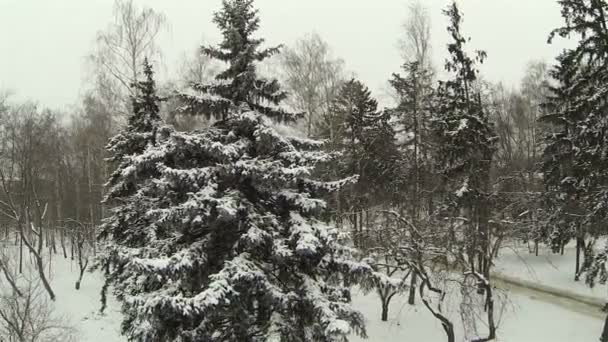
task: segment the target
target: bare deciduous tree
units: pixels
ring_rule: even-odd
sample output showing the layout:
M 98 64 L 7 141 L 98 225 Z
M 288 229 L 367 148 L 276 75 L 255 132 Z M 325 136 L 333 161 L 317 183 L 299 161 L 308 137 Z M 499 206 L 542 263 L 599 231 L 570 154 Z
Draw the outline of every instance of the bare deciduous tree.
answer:
M 2 273 L 5 281 L 7 282 L 9 286 L 11 291 L 16 295 L 20 297 L 24 295 L 22 293 L 17 284 L 15 273 L 11 271 L 12 269 L 10 262 L 10 257 L 8 252 L 7 254 L 7 248 L 2 247 L 0 250 L 0 273 Z M 3 282 L 0 276 L 0 286 Z M 7 241 L 1 241 L 0 243 L 4 243 Z
M 200 49 L 197 49 L 193 54 L 183 54 L 179 67 L 179 82 L 181 86 L 189 86 L 196 83 L 201 84 L 209 83 L 213 80 L 215 75 L 220 71 L 218 64 L 206 54 L 202 53 Z M 207 46 L 204 42 L 201 46 Z
M 431 69 L 431 21 L 426 7 L 418 0 L 413 0 L 408 7 L 408 15 L 402 26 L 402 36 L 399 40 L 398 44 L 403 58 L 406 62 L 418 62 L 421 67 L 427 69 Z
M 95 50 L 89 57 L 94 69 L 94 82 L 98 92 L 106 94 L 108 98 L 120 98 L 125 106 L 131 90 L 131 86 L 137 79 L 139 72 L 139 67 L 146 57 L 151 58 L 155 56 L 160 56 L 160 49 L 156 42 L 159 35 L 167 25 L 166 16 L 147 7 L 140 8 L 131 0 L 116 0 L 114 4 L 113 21 L 107 29 L 98 33 Z
M 344 71 L 344 63 L 341 59 L 333 57 L 327 43 L 316 33 L 312 33 L 298 40 L 292 48 L 288 48 L 281 54 L 281 63 L 286 87 L 290 94 L 290 101 L 294 109 L 305 112 L 307 116 L 306 125 L 306 131 L 309 136 L 313 135 L 314 126 L 322 116 L 328 113 L 330 104 L 337 93 L 345 78 Z
M 77 280 L 75 284 L 75 289 L 80 290 L 85 271 L 86 271 L 89 264 L 89 253 L 86 248 L 88 240 L 96 238 L 91 233 L 91 229 L 87 225 L 75 220 L 69 220 L 74 223 L 75 223 L 77 227 L 72 234 L 74 236 L 73 249 L 75 246 L 76 252 L 76 256 L 78 264 L 79 271 L 79 275 Z
M 11 292 L 5 293 L 0 293 L 0 337 L 9 339 L 7 341 L 24 342 L 63 342 L 76 341 L 74 329 L 64 323 L 64 321 L 55 315 L 52 303 L 47 300 L 39 286 L 39 282 L 34 279 L 24 279 L 23 284 L 24 284 L 22 293 Z
M 45 182 L 45 172 L 49 169 L 54 158 L 49 158 L 52 148 L 47 143 L 51 138 L 55 121 L 53 115 L 47 112 L 39 112 L 34 104 L 26 104 L 13 111 L 2 122 L 2 142 L 0 152 L 0 214 L 16 229 L 19 239 L 19 270 L 21 274 L 23 267 L 23 246 L 34 258 L 40 278 L 52 301 L 56 297 L 49 283 L 44 269 L 45 263 L 43 255 L 44 242 L 49 242 L 51 234 L 50 227 L 46 216 L 48 207 L 47 202 L 41 200 L 38 195 L 38 190 Z
M 191 115 L 183 115 L 179 109 L 183 104 L 180 100 L 170 95 L 177 89 L 186 89 L 195 84 L 208 84 L 212 83 L 216 75 L 220 72 L 220 67 L 218 63 L 202 52 L 198 47 L 194 53 L 187 54 L 183 54 L 179 63 L 177 74 L 177 78 L 164 84 L 159 87 L 159 92 L 162 96 L 166 95 L 166 101 L 162 103 L 161 112 L 165 115 L 167 123 L 173 125 L 176 129 L 185 131 L 207 127 L 212 122 L 205 117 L 199 117 Z M 208 44 L 202 44 L 203 47 Z

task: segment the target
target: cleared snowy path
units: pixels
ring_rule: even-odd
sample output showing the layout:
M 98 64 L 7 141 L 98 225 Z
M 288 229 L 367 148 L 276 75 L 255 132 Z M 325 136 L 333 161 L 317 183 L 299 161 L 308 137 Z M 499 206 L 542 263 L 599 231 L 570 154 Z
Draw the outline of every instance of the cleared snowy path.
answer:
M 574 312 L 601 319 L 605 318 L 606 314 L 600 311 L 604 304 L 597 299 L 570 292 L 536 283 L 529 282 L 518 279 L 514 279 L 501 275 L 494 275 L 493 281 L 498 288 L 529 297 L 530 298 L 559 306 Z
M 497 286 L 509 296 L 500 306 L 504 305 L 504 311 L 500 314 L 497 342 L 578 342 L 597 341 L 602 329 L 604 317 L 600 311 L 592 306 L 541 292 L 496 281 Z M 446 340 L 439 322 L 421 305 L 409 306 L 405 296 L 396 297 L 391 307 L 388 322 L 381 322 L 379 301 L 376 294 L 366 295 L 359 294 L 354 297 L 354 306 L 366 315 L 369 339 L 353 337 L 352 342 L 391 342 L 418 341 L 441 342 Z M 452 309 L 448 309 L 452 320 L 456 327 L 456 341 L 464 341 L 462 325 L 459 314 Z M 484 326 L 480 325 L 480 332 L 483 333 Z

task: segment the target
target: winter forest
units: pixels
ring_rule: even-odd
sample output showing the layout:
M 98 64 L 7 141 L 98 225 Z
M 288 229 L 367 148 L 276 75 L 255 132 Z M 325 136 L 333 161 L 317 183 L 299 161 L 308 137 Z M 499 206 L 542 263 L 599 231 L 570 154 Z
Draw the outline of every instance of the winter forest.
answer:
M 400 36 L 392 37 L 402 65 L 383 77 L 385 86 L 380 91 L 365 83 L 348 64 L 349 56 L 339 56 L 313 25 L 296 40 L 271 45 L 262 34 L 263 15 L 255 0 L 219 0 L 211 19 L 220 39 L 206 39 L 169 69 L 159 38 L 172 27 L 168 16 L 143 1 L 114 0 L 112 16 L 98 29 L 83 63 L 83 87 L 77 102 L 64 110 L 18 96 L 19 89 L 0 88 L 0 342 L 118 342 L 122 341 L 241 342 L 341 342 L 468 341 L 547 342 L 608 341 L 608 23 L 608 2 L 601 0 L 552 0 L 561 12 L 561 24 L 544 33 L 545 43 L 568 45 L 549 60 L 530 56 L 521 80 L 513 87 L 489 80 L 481 70 L 493 56 L 467 30 L 467 19 L 477 14 L 463 11 L 461 1 L 446 0 L 441 13 L 433 13 L 424 1 L 404 1 Z M 434 46 L 432 36 L 436 26 L 445 32 L 446 44 Z M 501 43 L 517 48 L 517 37 Z M 381 55 L 369 63 L 382 63 Z

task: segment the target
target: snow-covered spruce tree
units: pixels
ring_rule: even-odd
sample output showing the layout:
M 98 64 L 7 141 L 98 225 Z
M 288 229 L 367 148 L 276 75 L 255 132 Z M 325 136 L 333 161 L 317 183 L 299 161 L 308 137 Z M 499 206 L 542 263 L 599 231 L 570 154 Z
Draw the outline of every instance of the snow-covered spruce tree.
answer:
M 460 33 L 461 15 L 454 2 L 445 13 L 452 21 L 448 29 L 452 37 L 452 42 L 447 46 L 451 57 L 446 62 L 446 70 L 453 73 L 453 78 L 440 84 L 438 91 L 438 107 L 432 123 L 437 143 L 436 159 L 445 184 L 448 201 L 458 216 L 460 210 L 468 219 L 467 226 L 472 230 L 465 235 L 469 245 L 466 252 L 474 269 L 485 275 L 489 275 L 489 264 L 483 255 L 478 265 L 476 261 L 480 249 L 485 256 L 489 234 L 489 222 L 490 172 L 496 137 L 481 102 L 479 95 L 474 92 L 473 84 L 477 79 L 476 62 L 483 62 L 486 53 L 478 51 L 474 60 L 467 56 L 464 50 L 464 45 L 467 40 Z
M 441 218 L 447 219 L 450 236 L 448 248 L 455 259 L 456 267 L 463 271 L 465 287 L 470 281 L 479 286 L 479 294 L 485 295 L 484 309 L 487 314 L 488 333 L 486 337 L 473 339 L 476 341 L 489 341 L 496 337 L 496 327 L 494 317 L 494 300 L 490 278 L 495 239 L 491 222 L 492 192 L 490 181 L 490 174 L 496 139 L 495 133 L 482 104 L 481 96 L 473 89 L 479 73 L 474 64 L 483 62 L 486 55 L 484 51 L 477 51 L 474 58 L 469 57 L 464 49 L 467 40 L 461 33 L 462 16 L 454 1 L 445 12 L 450 21 L 448 29 L 452 39 L 448 46 L 450 57 L 446 62 L 446 71 L 453 73 L 453 79 L 440 83 L 438 90 L 438 107 L 432 124 L 437 146 L 435 157 L 443 183 L 445 194 L 445 203 Z M 462 316 L 474 322 L 475 318 L 472 313 L 461 312 Z
M 143 65 L 145 79 L 133 85 L 135 91 L 132 100 L 133 113 L 129 116 L 127 127 L 117 135 L 111 139 L 107 147 L 110 157 L 110 162 L 116 165 L 116 169 L 111 176 L 106 186 L 108 190 L 104 201 L 111 203 L 121 203 L 113 209 L 112 215 L 105 220 L 100 229 L 100 239 L 111 238 L 114 242 L 131 246 L 141 246 L 143 242 L 142 237 L 148 233 L 144 228 L 147 222 L 141 222 L 143 215 L 153 204 L 139 192 L 142 183 L 152 178 L 156 172 L 155 168 L 134 172 L 137 157 L 142 154 L 147 147 L 156 143 L 156 136 L 161 123 L 158 104 L 161 100 L 156 94 L 156 87 L 152 67 L 146 58 Z
M 261 112 L 257 97 L 243 92 L 241 98 L 214 96 L 216 103 L 228 104 L 227 108 L 208 106 L 220 110 L 210 112 L 224 118 L 203 132 L 177 132 L 170 127 L 160 125 L 154 129 L 145 150 L 126 155 L 111 182 L 110 200 L 116 203 L 115 215 L 107 221 L 103 231 L 109 242 L 110 269 L 107 278 L 122 305 L 124 315 L 123 332 L 131 341 L 323 341 L 347 341 L 350 334 L 365 335 L 362 316 L 350 307 L 350 285 L 358 282 L 365 288 L 380 284 L 401 285 L 352 258 L 353 250 L 341 244 L 340 232 L 320 219 L 326 208 L 321 196 L 328 191 L 335 191 L 352 180 L 347 179 L 330 182 L 316 181 L 312 175 L 317 163 L 327 161 L 331 156 L 320 150 L 320 142 L 283 136 L 276 130 L 266 112 Z M 250 1 L 224 1 L 224 9 L 215 18 L 237 18 L 258 21 L 246 13 L 253 12 Z M 132 189 L 129 193 L 116 192 L 116 187 Z M 120 140 L 128 140 L 131 131 L 127 129 Z M 239 31 L 225 31 L 226 36 L 235 36 Z M 259 91 L 253 84 L 249 84 L 251 94 Z
M 104 219 L 99 229 L 98 240 L 102 242 L 110 242 L 95 264 L 93 268 L 102 268 L 108 277 L 101 294 L 101 311 L 106 310 L 107 290 L 113 279 L 110 275 L 110 267 L 119 265 L 120 250 L 117 246 L 142 247 L 145 243 L 144 237 L 149 233 L 147 226 L 150 222 L 145 220 L 145 212 L 155 204 L 140 191 L 143 185 L 150 182 L 158 172 L 153 168 L 135 173 L 136 158 L 141 155 L 148 146 L 156 142 L 156 136 L 162 123 L 159 114 L 159 103 L 161 99 L 157 96 L 152 67 L 146 58 L 143 65 L 145 80 L 132 85 L 135 90 L 131 98 L 133 113 L 129 116 L 127 124 L 123 131 L 111 138 L 106 147 L 109 155 L 108 162 L 116 168 L 105 185 L 107 192 L 103 201 L 112 207 L 111 215 Z
M 342 183 L 321 183 L 308 178 L 316 163 L 329 157 L 318 150 L 315 142 L 283 137 L 267 125 L 263 115 L 252 111 L 236 114 L 203 133 L 179 133 L 163 128 L 167 135 L 139 156 L 133 169 L 136 177 L 138 170 L 157 169 L 161 174 L 137 192 L 157 204 L 143 215 L 132 230 L 146 232 L 135 247 L 124 244 L 117 246 L 117 264 L 110 276 L 126 317 L 123 327 L 126 335 L 133 340 L 152 341 L 270 341 L 344 341 L 351 332 L 364 334 L 362 317 L 349 306 L 350 293 L 343 280 L 354 281 L 361 276 L 371 275 L 370 267 L 352 261 L 350 250 L 340 245 L 336 230 L 316 218 L 324 211 L 324 202 L 316 197 L 325 191 L 337 188 Z
M 601 1 L 574 0 L 560 2 L 565 25 L 553 31 L 550 36 L 550 41 L 557 35 L 563 37 L 580 36 L 577 47 L 565 51 L 558 57 L 557 64 L 552 71 L 552 75 L 559 83 L 553 90 L 548 105 L 549 113 L 544 119 L 554 124 L 559 131 L 555 134 L 549 135 L 543 168 L 548 193 L 557 210 L 553 224 L 556 228 L 554 236 L 559 237 L 562 244 L 571 238 L 575 238 L 577 243 L 577 256 L 575 270 L 575 280 L 591 263 L 594 240 L 607 233 L 606 219 L 608 215 L 608 177 L 607 136 L 608 90 L 605 85 L 608 81 L 608 30 L 605 23 L 605 18 L 608 4 Z M 585 250 L 585 261 L 580 266 L 580 252 Z
M 559 57 L 551 75 L 560 83 L 554 89 L 548 105 L 550 112 L 546 120 L 558 125 L 559 132 L 549 136 L 544 163 L 545 183 L 558 210 L 556 220 L 560 228 L 557 235 L 577 238 L 576 278 L 583 271 L 587 270 L 586 280 L 592 287 L 596 282 L 605 283 L 607 278 L 606 263 L 608 247 L 593 258 L 593 242 L 598 237 L 606 234 L 606 219 L 608 215 L 608 120 L 608 86 L 608 30 L 606 23 L 608 4 L 604 1 L 574 0 L 559 0 L 565 25 L 553 31 L 550 36 L 550 41 L 557 35 L 565 38 L 575 36 L 579 39 L 575 48 L 564 51 Z M 604 342 L 608 342 L 608 316 L 600 340 Z M 580 249 L 585 250 L 585 261 L 579 270 Z
M 550 87 L 550 94 L 543 106 L 547 109 L 547 114 L 540 118 L 544 122 L 551 124 L 554 131 L 546 136 L 546 145 L 541 166 L 545 191 L 543 198 L 545 208 L 549 211 L 546 232 L 547 241 L 555 252 L 562 250 L 571 239 L 577 239 L 577 246 L 584 237 L 583 231 L 585 218 L 584 203 L 580 200 L 584 195 L 584 190 L 579 185 L 576 175 L 581 175 L 580 168 L 576 160 L 576 151 L 574 135 L 576 123 L 582 121 L 584 114 L 570 105 L 571 101 L 577 97 L 577 88 L 573 86 L 578 76 L 576 69 L 573 64 L 572 51 L 564 51 L 557 59 L 557 64 L 550 72 L 552 77 L 557 81 L 557 85 Z M 578 278 L 579 268 L 578 259 L 575 268 L 575 278 Z
M 227 64 L 227 68 L 223 71 L 216 75 L 214 84 L 203 84 L 195 83 L 186 91 L 180 92 L 179 96 L 185 104 L 179 111 L 186 114 L 201 114 L 210 117 L 220 117 L 224 119 L 230 114 L 231 106 L 245 104 L 250 108 L 276 120 L 288 120 L 294 117 L 277 105 L 288 96 L 282 89 L 276 79 L 269 80 L 259 77 L 256 71 L 256 65 L 280 51 L 280 46 L 260 49 L 264 39 L 252 37 L 258 29 L 260 21 L 258 16 L 258 12 L 253 6 L 253 0 L 222 0 L 223 7 L 221 11 L 215 13 L 213 21 L 217 24 L 223 36 L 223 41 L 216 47 L 202 47 L 201 52 L 214 60 L 218 60 Z

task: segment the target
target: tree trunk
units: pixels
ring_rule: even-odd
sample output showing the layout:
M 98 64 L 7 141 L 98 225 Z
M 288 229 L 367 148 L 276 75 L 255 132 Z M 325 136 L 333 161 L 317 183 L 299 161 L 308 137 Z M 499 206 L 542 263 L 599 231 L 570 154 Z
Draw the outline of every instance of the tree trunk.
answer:
M 389 307 L 388 302 L 384 302 L 384 300 L 383 298 L 382 309 L 381 320 L 384 322 L 388 321 L 388 317 Z
M 43 285 L 51 300 L 55 301 L 56 297 L 54 292 L 51 287 L 44 272 L 44 265 L 41 253 L 42 249 L 42 238 L 43 236 L 42 227 L 39 227 L 39 232 L 33 232 L 34 236 L 38 238 L 37 242 L 38 246 L 37 248 L 30 243 L 24 232 L 24 228 L 22 224 L 20 224 L 21 239 L 28 249 L 31 255 L 33 255 L 36 263 L 36 267 L 41 281 Z
M 20 297 L 24 296 L 23 295 L 16 283 L 12 275 L 9 270 L 4 263 L 0 259 L 0 270 L 4 273 L 6 281 L 7 281 L 15 293 Z
M 103 165 L 101 169 L 102 171 L 102 180 L 105 181 L 108 179 L 107 172 L 107 167 L 108 167 L 105 163 L 101 164 Z M 101 203 L 101 207 L 100 208 L 101 212 L 101 216 L 100 219 L 103 220 L 106 216 L 106 207 L 105 203 Z M 102 186 L 101 189 L 101 197 L 102 201 L 105 196 L 105 187 Z
M 73 236 L 71 236 L 70 239 L 70 248 L 71 254 L 70 259 L 73 260 L 74 260 L 74 255 L 75 255 L 74 251 L 75 247 L 75 241 Z M 74 234 L 73 232 L 72 235 Z
M 360 209 L 359 214 L 359 248 L 364 248 L 365 243 L 364 236 L 364 220 L 363 215 L 364 211 Z
M 80 290 L 81 284 L 84 274 L 84 273 L 86 270 L 86 265 L 85 263 L 84 268 L 80 268 L 80 271 L 78 279 L 75 284 L 75 288 L 76 290 Z
M 19 237 L 19 273 L 22 274 L 23 272 L 23 238 L 21 234 Z
M 608 342 L 608 316 L 607 314 L 603 328 L 602 334 L 600 338 L 600 342 Z
M 93 255 L 96 255 L 96 251 L 95 234 L 95 228 L 97 223 L 95 217 L 95 211 L 94 207 L 96 201 L 93 200 L 94 196 L 93 191 L 93 183 L 91 165 L 91 158 L 90 149 L 91 148 L 87 147 L 87 176 L 88 180 L 89 202 L 89 217 L 91 224 L 91 231 L 92 235 L 91 239 L 93 242 Z
M 581 271 L 581 267 L 580 263 L 581 259 L 581 251 L 584 247 L 584 239 L 583 241 L 580 237 L 576 237 L 576 250 L 575 271 L 574 281 L 579 281 L 579 275 Z
M 308 109 L 308 113 L 307 118 L 308 116 L 307 125 L 307 137 L 310 138 L 311 138 L 312 134 L 312 129 L 313 113 L 311 109 L 310 102 L 309 103 Z
M 65 226 L 62 226 L 60 232 L 60 242 L 64 257 L 64 259 L 66 259 L 68 258 L 65 244 Z
M 79 177 L 77 177 L 74 183 L 75 183 L 75 189 L 76 195 L 75 193 L 76 199 L 75 207 L 76 215 L 76 220 L 80 222 L 81 221 L 80 208 L 81 200 L 80 181 Z
M 417 273 L 414 271 L 412 271 L 411 278 L 409 293 L 408 302 L 409 305 L 414 305 L 415 303 L 416 284 L 417 282 Z
M 377 290 L 381 300 L 381 320 L 384 322 L 388 321 L 388 316 L 390 303 L 393 297 L 396 293 L 397 292 L 393 292 L 388 288 L 384 288 L 380 289 L 380 288 Z
M 79 268 L 80 274 L 79 272 L 79 277 L 75 285 L 75 289 L 79 291 L 83 277 L 88 265 L 88 258 L 85 256 L 83 256 L 83 249 L 85 241 L 85 236 L 86 238 L 85 232 L 81 232 L 77 243 L 78 261 Z
M 354 247 L 358 247 L 358 243 L 357 236 L 358 238 L 357 220 L 357 216 L 356 209 L 353 208 L 354 212 L 351 216 L 352 218 L 352 225 L 353 223 L 352 232 L 353 236 L 352 237 Z
M 44 273 L 44 267 L 42 258 L 39 255 L 36 259 L 37 267 L 39 271 L 39 275 L 45 289 L 49 296 L 52 301 L 55 301 L 56 297 L 54 292 L 51 287 Z
M 442 325 L 446 334 L 447 338 L 447 342 L 455 342 L 455 336 L 453 326 L 451 323 L 443 323 Z
M 55 169 L 55 176 L 56 178 L 54 182 L 55 202 L 55 222 L 53 232 L 53 249 L 56 254 L 56 249 L 55 245 L 56 243 L 55 238 L 55 234 L 59 228 L 60 232 L 60 238 L 62 238 L 61 228 L 63 219 L 62 218 L 62 201 L 61 197 L 60 168 L 60 163 L 58 159 Z M 63 245 L 63 240 L 59 242 Z

